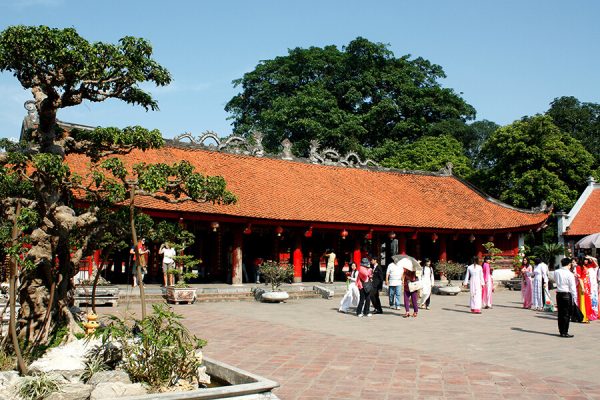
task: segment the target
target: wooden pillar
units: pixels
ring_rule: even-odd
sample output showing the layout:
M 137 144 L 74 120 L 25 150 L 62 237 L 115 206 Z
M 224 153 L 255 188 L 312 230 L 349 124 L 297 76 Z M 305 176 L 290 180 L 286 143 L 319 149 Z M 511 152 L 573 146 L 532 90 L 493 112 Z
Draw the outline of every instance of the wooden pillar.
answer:
M 421 260 L 421 249 L 420 238 L 417 232 L 413 236 L 413 237 L 415 240 L 415 253 L 414 257 L 419 260 L 420 258 Z
M 475 247 L 476 255 L 480 260 L 481 263 L 481 259 L 483 256 L 483 250 L 481 238 L 478 236 L 477 235 L 475 242 Z
M 401 234 L 398 235 L 399 253 L 401 255 L 406 255 L 407 241 L 406 235 L 401 233 Z
M 360 265 L 361 257 L 362 257 L 360 245 L 360 241 L 357 239 L 356 239 L 354 244 L 353 259 L 357 266 L 358 268 Z
M 295 248 L 293 252 L 293 264 L 294 274 L 293 283 L 302 283 L 302 266 L 303 262 L 302 243 L 302 237 L 300 232 L 298 232 L 295 241 Z
M 233 231 L 232 263 L 232 285 L 242 285 L 242 257 L 243 233 L 241 228 L 235 227 Z
M 441 235 L 439 238 L 439 261 L 446 261 L 447 259 L 447 235 Z

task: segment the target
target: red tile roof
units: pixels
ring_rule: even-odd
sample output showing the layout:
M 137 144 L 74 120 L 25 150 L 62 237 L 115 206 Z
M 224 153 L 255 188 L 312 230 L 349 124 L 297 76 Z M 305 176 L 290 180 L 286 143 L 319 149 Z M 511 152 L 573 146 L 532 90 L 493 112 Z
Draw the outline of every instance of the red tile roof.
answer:
M 600 189 L 594 189 L 579 211 L 575 216 L 564 235 L 567 236 L 578 236 L 587 235 L 600 232 Z
M 188 213 L 202 213 L 222 215 L 245 219 L 261 219 L 315 223 L 329 223 L 367 226 L 432 230 L 525 230 L 542 224 L 548 217 L 547 213 L 531 212 L 515 209 L 487 197 L 456 177 L 431 174 L 405 173 L 319 165 L 303 162 L 248 156 L 194 149 L 186 149 L 168 146 L 161 149 L 143 152 L 137 151 L 122 157 L 129 166 L 141 161 L 149 163 L 159 162 L 172 163 L 178 160 L 187 160 L 202 174 L 224 176 L 228 189 L 238 197 L 237 205 L 229 206 L 190 202 L 176 204 L 168 204 L 148 197 L 139 199 L 139 206 L 152 210 L 164 210 Z M 73 169 L 84 176 L 89 161 L 83 157 L 72 155 L 67 158 Z

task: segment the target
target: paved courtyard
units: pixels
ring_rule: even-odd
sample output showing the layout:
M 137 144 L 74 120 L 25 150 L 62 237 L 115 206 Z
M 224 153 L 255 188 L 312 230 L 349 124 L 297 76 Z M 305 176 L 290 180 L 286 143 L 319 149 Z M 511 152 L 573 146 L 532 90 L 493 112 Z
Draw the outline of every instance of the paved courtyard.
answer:
M 571 325 L 572 340 L 558 337 L 555 315 L 520 309 L 519 292 L 501 291 L 495 294 L 495 306 L 481 315 L 471 315 L 467 306 L 468 296 L 465 292 L 455 297 L 433 296 L 431 310 L 422 310 L 417 318 L 401 318 L 402 312 L 384 308 L 384 314 L 365 319 L 337 312 L 340 298 L 292 300 L 284 304 L 266 304 L 254 302 L 204 303 L 174 306 L 177 311 L 186 317 L 185 323 L 198 336 L 208 339 L 209 343 L 204 352 L 209 356 L 277 381 L 282 386 L 274 392 L 282 399 L 393 399 L 428 398 L 481 399 L 600 399 L 599 343 L 600 339 L 600 322 Z M 139 304 L 123 305 L 118 310 L 103 307 L 99 312 L 139 311 Z

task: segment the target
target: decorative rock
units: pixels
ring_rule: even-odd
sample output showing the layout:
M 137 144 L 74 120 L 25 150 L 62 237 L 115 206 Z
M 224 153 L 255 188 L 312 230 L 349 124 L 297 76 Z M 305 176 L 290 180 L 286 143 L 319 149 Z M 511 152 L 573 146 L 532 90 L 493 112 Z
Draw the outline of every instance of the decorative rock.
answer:
M 96 346 L 101 344 L 100 340 L 91 340 L 87 342 L 84 340 L 76 340 L 64 345 L 50 349 L 44 356 L 39 359 L 34 361 L 30 366 L 31 372 L 48 372 L 52 371 L 59 372 L 68 377 L 81 373 L 85 367 L 84 361 L 86 353 Z
M 106 383 L 106 382 L 110 383 L 119 382 L 127 384 L 132 384 L 131 380 L 129 376 L 126 372 L 118 370 L 114 370 L 110 371 L 101 371 L 97 372 L 93 375 L 88 382 L 88 384 L 95 386 L 101 383 Z
M 289 294 L 287 292 L 283 291 L 279 291 L 277 292 L 266 292 L 262 294 L 261 299 L 264 302 L 276 302 L 276 303 L 284 301 L 288 299 L 289 298 Z
M 0 372 L 0 392 L 4 391 L 2 389 L 6 388 L 10 386 L 19 379 L 19 373 L 16 371 L 4 371 Z
M 211 383 L 211 379 L 209 375 L 206 372 L 206 366 L 202 366 L 198 368 L 198 383 L 201 385 L 207 385 Z
M 61 391 L 50 394 L 49 396 L 44 399 L 48 400 L 88 400 L 93 389 L 93 386 L 80 383 L 70 383 L 72 384 L 62 385 L 61 387 Z
M 117 398 L 129 396 L 138 396 L 147 394 L 146 388 L 139 383 L 131 384 L 127 384 L 120 382 L 110 383 L 104 382 L 98 384 L 91 393 L 90 400 L 103 400 L 109 398 Z

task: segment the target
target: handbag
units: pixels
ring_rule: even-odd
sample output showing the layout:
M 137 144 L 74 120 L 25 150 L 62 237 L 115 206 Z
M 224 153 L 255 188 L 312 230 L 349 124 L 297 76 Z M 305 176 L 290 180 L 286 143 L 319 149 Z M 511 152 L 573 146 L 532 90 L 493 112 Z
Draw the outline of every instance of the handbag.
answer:
M 368 294 L 373 290 L 373 285 L 372 281 L 363 281 L 362 287 L 363 285 L 363 289 L 367 295 Z
M 408 287 L 410 292 L 415 292 L 423 288 L 422 282 L 419 280 L 411 282 L 408 283 Z

